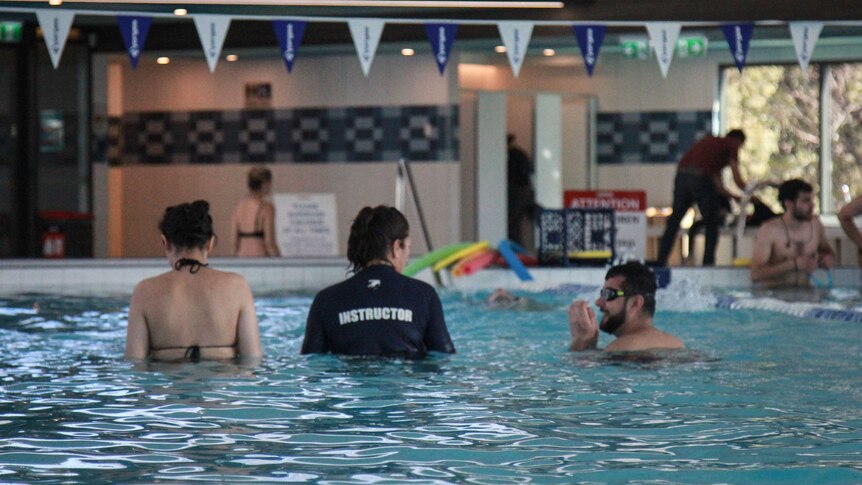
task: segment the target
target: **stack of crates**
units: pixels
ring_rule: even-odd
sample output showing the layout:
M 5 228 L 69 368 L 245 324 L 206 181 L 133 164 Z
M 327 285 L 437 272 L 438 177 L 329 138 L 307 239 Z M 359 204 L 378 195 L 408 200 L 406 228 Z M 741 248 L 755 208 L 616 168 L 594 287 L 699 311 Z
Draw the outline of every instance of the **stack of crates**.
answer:
M 542 210 L 539 215 L 539 234 L 538 255 L 539 263 L 545 265 L 603 265 L 614 260 L 615 252 L 615 217 L 613 209 L 593 209 L 567 208 L 552 210 Z

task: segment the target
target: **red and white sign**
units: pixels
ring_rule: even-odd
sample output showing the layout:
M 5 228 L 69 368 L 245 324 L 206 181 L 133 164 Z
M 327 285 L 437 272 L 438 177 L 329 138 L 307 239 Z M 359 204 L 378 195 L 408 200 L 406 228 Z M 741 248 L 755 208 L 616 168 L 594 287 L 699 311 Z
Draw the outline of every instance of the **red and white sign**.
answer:
M 638 259 L 643 261 L 646 257 L 646 237 L 647 221 L 645 212 L 646 206 L 646 191 L 579 190 L 564 191 L 564 207 L 596 209 L 604 209 L 609 208 L 615 210 L 615 224 L 616 228 L 615 247 L 616 256 L 621 260 Z

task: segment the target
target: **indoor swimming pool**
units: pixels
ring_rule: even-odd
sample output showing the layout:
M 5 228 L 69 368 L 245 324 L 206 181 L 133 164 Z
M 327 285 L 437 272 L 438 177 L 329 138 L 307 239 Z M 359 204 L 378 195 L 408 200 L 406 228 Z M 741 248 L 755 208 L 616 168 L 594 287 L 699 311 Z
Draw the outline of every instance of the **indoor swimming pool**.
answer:
M 862 393 L 859 357 L 862 353 L 862 323 L 751 308 L 754 297 L 737 292 L 714 294 L 680 285 L 659 292 L 656 326 L 681 337 L 690 350 L 636 361 L 610 358 L 598 352 L 567 353 L 566 305 L 577 296 L 595 300 L 598 287 L 570 286 L 525 295 L 536 300 L 535 311 L 488 309 L 483 302 L 488 292 L 442 291 L 447 320 L 458 354 L 417 361 L 298 355 L 311 293 L 272 294 L 256 298 L 266 358 L 260 366 L 221 363 L 131 365 L 122 359 L 128 296 L 83 297 L 30 294 L 0 297 L 0 481 L 59 483 L 245 482 L 497 484 L 520 483 L 846 483 L 862 481 Z M 828 294 L 849 312 L 855 312 L 858 290 Z

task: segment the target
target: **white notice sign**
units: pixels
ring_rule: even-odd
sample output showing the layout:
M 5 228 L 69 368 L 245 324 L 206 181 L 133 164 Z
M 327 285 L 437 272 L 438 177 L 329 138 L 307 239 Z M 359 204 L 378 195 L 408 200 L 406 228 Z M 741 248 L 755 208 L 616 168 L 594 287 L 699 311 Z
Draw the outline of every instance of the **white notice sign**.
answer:
M 338 256 L 338 244 L 335 193 L 304 193 L 294 194 L 274 194 L 276 236 L 282 255 L 286 257 L 305 256 Z

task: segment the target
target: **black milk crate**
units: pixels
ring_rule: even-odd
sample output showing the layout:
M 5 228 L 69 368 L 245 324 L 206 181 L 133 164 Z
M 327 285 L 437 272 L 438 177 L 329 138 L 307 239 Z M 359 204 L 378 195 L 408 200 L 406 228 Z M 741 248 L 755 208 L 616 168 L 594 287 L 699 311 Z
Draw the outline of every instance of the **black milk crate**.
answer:
M 539 263 L 545 265 L 602 265 L 614 260 L 615 252 L 615 217 L 613 209 L 595 209 L 568 208 L 564 209 L 545 209 L 539 213 L 539 233 L 538 256 Z

